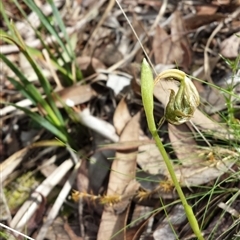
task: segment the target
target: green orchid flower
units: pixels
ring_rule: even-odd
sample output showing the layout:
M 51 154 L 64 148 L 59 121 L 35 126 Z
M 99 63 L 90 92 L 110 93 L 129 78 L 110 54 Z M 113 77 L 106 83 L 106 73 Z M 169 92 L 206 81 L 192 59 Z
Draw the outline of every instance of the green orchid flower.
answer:
M 142 63 L 141 72 L 141 91 L 143 104 L 147 119 L 148 127 L 151 133 L 162 156 L 171 177 L 171 179 L 177 191 L 182 203 L 187 217 L 191 227 L 196 236 L 200 240 L 204 240 L 197 220 L 193 212 L 192 207 L 188 203 L 179 183 L 173 168 L 172 162 L 169 157 L 159 136 L 156 126 L 153 113 L 154 104 L 153 99 L 153 91 L 154 87 L 161 79 L 176 80 L 180 82 L 180 86 L 176 95 L 173 89 L 172 91 L 171 89 L 169 101 L 167 105 L 165 110 L 165 114 L 164 118 L 168 120 L 170 123 L 178 125 L 187 121 L 193 116 L 195 110 L 199 104 L 200 100 L 199 95 L 195 87 L 191 81 L 184 72 L 175 69 L 171 69 L 164 71 L 157 76 L 155 80 L 153 80 L 153 76 L 151 68 L 145 58 Z
M 180 82 L 180 86 L 176 95 L 174 90 L 170 89 L 170 94 L 169 101 L 166 107 L 165 112 L 165 119 L 172 124 L 179 125 L 191 119 L 194 113 L 200 102 L 199 95 L 194 85 L 190 79 L 186 75 L 183 71 L 178 70 L 174 69 L 170 69 L 162 72 L 156 77 L 154 81 L 155 86 L 159 81 L 163 79 L 172 80 L 176 80 Z

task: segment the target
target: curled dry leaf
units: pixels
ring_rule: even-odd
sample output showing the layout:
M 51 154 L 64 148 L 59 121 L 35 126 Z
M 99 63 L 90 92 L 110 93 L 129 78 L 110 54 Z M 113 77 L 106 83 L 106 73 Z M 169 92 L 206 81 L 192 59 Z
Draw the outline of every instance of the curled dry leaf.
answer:
M 188 38 L 184 20 L 183 21 L 182 15 L 180 11 L 176 11 L 172 14 L 171 29 L 171 37 L 174 48 L 178 49 L 179 54 L 178 58 L 174 59 L 177 64 L 182 66 L 185 69 L 189 68 L 190 65 L 192 61 L 192 55 Z
M 128 193 L 128 186 L 135 178 L 136 166 L 137 148 L 131 151 L 121 152 L 117 152 L 114 161 L 112 165 L 108 186 L 107 195 L 117 195 L 121 196 L 125 194 L 126 196 L 126 190 Z M 125 203 L 122 204 L 124 206 L 118 205 L 116 210 L 115 208 L 110 206 L 105 206 L 105 211 L 103 212 L 100 227 L 98 233 L 98 240 L 106 239 L 110 239 L 115 233 L 120 232 L 114 239 L 124 239 L 125 231 L 121 231 L 119 230 L 125 229 L 124 227 L 126 223 L 128 213 L 127 212 L 126 208 L 130 207 L 129 206 L 127 199 L 124 199 Z M 120 141 L 133 141 L 139 139 L 139 127 L 140 112 L 131 119 L 125 128 L 120 137 Z M 116 214 L 121 212 L 121 214 Z
M 159 26 L 156 29 L 153 41 L 153 52 L 156 64 L 162 63 L 165 64 L 177 63 L 177 64 L 187 69 L 190 65 L 192 60 L 191 51 L 189 47 L 189 43 L 186 30 L 185 28 L 185 24 L 179 11 L 175 11 L 172 15 L 171 28 L 171 35 L 168 35 L 164 29 Z

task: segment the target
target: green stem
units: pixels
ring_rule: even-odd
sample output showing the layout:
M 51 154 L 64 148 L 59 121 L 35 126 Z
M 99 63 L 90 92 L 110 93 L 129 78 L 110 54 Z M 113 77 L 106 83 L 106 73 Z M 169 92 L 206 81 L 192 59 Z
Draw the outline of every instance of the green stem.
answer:
M 192 209 L 190 205 L 188 205 L 187 201 L 179 183 L 174 171 L 171 160 L 170 160 L 166 151 L 159 137 L 156 126 L 153 113 L 153 90 L 154 86 L 152 72 L 150 67 L 145 59 L 143 61 L 141 73 L 141 89 L 143 104 L 146 116 L 149 129 L 163 158 L 175 187 L 177 191 L 184 208 L 187 217 L 191 227 L 193 231 L 199 240 L 204 240 L 202 235 L 197 221 Z
M 177 191 L 180 199 L 182 203 L 187 217 L 191 227 L 195 234 L 198 238 L 199 240 L 203 240 L 204 239 L 199 228 L 199 226 L 196 218 L 190 205 L 188 204 L 184 194 L 179 183 L 175 174 L 174 169 L 166 151 L 158 135 L 156 127 L 155 128 L 153 131 L 150 130 L 151 133 L 162 156 L 166 165 L 172 180 Z

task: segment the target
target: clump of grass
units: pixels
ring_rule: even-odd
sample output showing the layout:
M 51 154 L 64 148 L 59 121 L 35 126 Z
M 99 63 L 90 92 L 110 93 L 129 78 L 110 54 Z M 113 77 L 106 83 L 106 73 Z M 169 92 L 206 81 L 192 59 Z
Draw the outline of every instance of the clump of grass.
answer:
M 9 20 L 3 6 L 0 10 L 4 18 L 8 30 L 7 32 L 1 31 L 2 40 L 9 43 L 16 45 L 29 63 L 33 69 L 36 75 L 46 97 L 43 96 L 33 83 L 28 80 L 19 67 L 10 61 L 7 57 L 0 53 L 0 59 L 15 73 L 16 77 L 7 77 L 8 80 L 14 85 L 15 89 L 20 91 L 24 97 L 30 100 L 34 106 L 37 106 L 39 113 L 33 112 L 29 109 L 12 103 L 8 103 L 25 112 L 25 114 L 45 129 L 49 131 L 53 134 L 62 142 L 67 145 L 73 146 L 74 144 L 70 136 L 66 127 L 66 120 L 64 120 L 63 115 L 57 107 L 55 101 L 58 98 L 48 80 L 44 75 L 43 71 L 37 64 L 35 58 L 37 52 L 37 56 L 42 54 L 36 49 L 32 49 L 26 45 L 13 23 Z M 42 29 L 43 27 L 55 39 L 57 44 L 54 45 L 54 51 L 47 46 L 39 30 L 34 28 L 31 24 L 31 22 L 28 22 L 50 57 L 51 62 L 61 75 L 63 85 L 68 86 L 82 79 L 82 75 L 80 69 L 76 67 L 75 61 L 76 57 L 69 37 L 66 31 L 66 28 L 57 9 L 52 0 L 47 1 L 52 8 L 54 18 L 57 22 L 63 36 L 58 32 L 52 24 L 49 18 L 45 16 L 41 10 L 37 6 L 34 1 L 24 0 L 24 2 L 37 16 L 40 20 Z M 27 21 L 27 16 L 18 1 L 14 0 L 12 1 L 18 8 Z M 65 105 L 68 114 L 70 110 Z M 72 66 L 68 68 L 70 62 Z

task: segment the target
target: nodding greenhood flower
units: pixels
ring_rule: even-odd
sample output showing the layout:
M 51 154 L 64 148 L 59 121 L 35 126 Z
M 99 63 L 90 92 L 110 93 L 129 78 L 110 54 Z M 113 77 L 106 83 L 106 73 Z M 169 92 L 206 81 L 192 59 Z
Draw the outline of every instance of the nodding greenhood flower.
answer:
M 198 92 L 195 87 L 191 80 L 188 78 L 184 72 L 176 69 L 170 69 L 162 72 L 156 77 L 154 81 L 154 86 L 162 79 L 172 80 L 176 80 L 180 82 L 180 86 L 176 95 L 174 90 L 170 89 L 170 94 L 169 101 L 166 107 L 165 112 L 165 119 L 172 124 L 179 125 L 191 119 L 194 113 L 200 102 L 200 98 Z
M 170 123 L 175 124 L 179 124 L 183 123 L 191 118 L 200 101 L 198 93 L 195 87 L 191 81 L 184 72 L 177 70 L 172 69 L 164 71 L 158 75 L 153 82 L 153 76 L 151 68 L 146 59 L 143 59 L 141 70 L 141 92 L 144 110 L 145 110 L 148 126 L 151 133 L 162 156 L 171 177 L 171 179 L 177 191 L 183 205 L 187 217 L 189 221 L 190 225 L 194 232 L 198 240 L 204 240 L 201 232 L 196 218 L 191 207 L 188 203 L 185 197 L 175 173 L 174 168 L 170 160 L 162 142 L 158 134 L 153 113 L 154 104 L 153 100 L 153 96 L 154 84 L 157 84 L 158 81 L 164 78 L 170 80 L 174 79 L 180 82 L 180 86 L 176 96 L 174 91 L 171 89 L 169 101 L 166 108 L 165 113 L 165 117 Z

